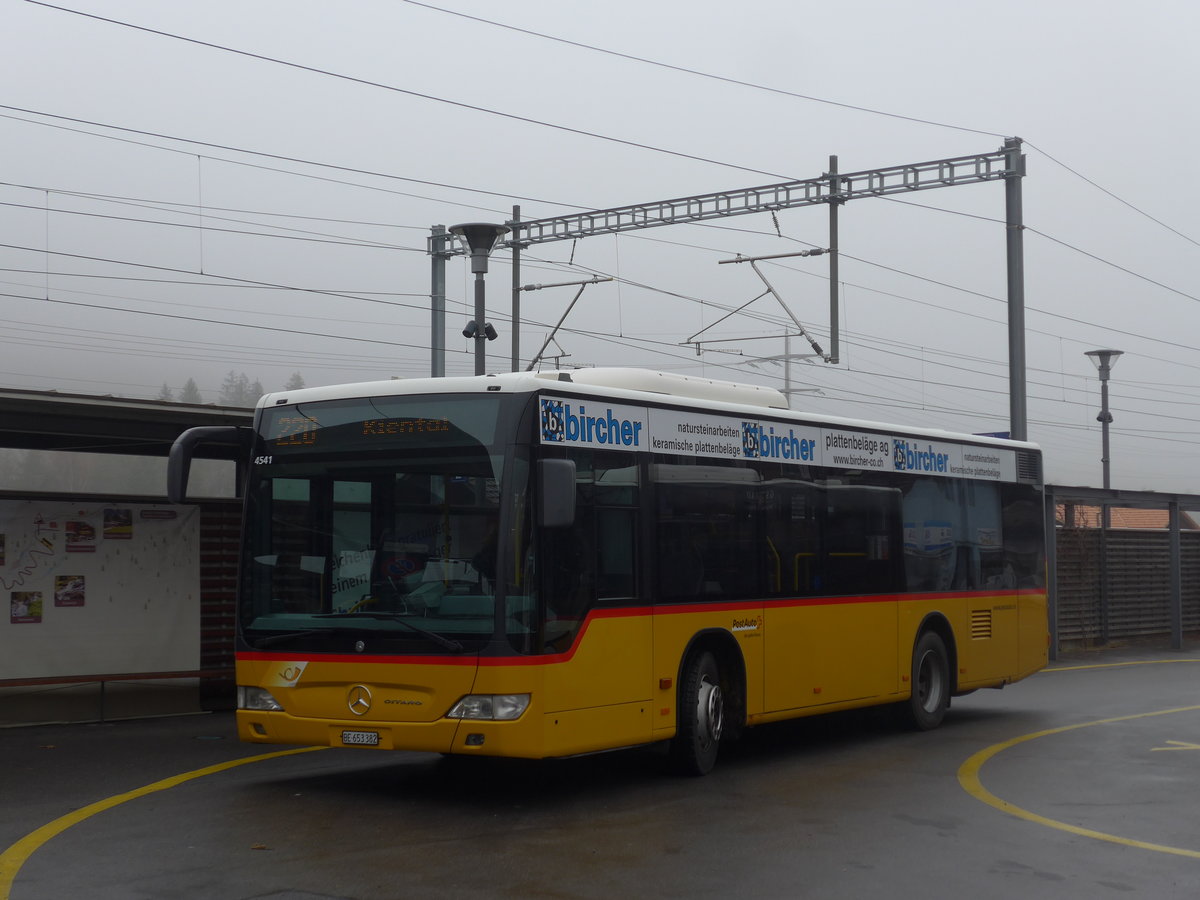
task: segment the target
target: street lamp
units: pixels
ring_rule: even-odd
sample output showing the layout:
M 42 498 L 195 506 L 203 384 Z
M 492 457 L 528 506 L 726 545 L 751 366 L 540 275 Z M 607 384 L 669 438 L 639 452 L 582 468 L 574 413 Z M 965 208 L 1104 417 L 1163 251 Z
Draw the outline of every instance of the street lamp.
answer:
M 509 226 L 487 223 L 465 223 L 449 227 L 449 231 L 461 240 L 469 252 L 471 260 L 471 270 L 475 275 L 474 304 L 474 319 L 468 323 L 463 332 L 464 336 L 475 340 L 475 375 L 485 375 L 485 341 L 495 339 L 497 334 L 493 326 L 486 321 L 484 275 L 488 269 L 488 259 L 498 240 L 510 231 Z
M 1111 349 L 1099 349 L 1086 352 L 1086 356 L 1090 358 L 1097 368 L 1101 385 L 1101 413 L 1096 417 L 1102 426 L 1102 457 L 1103 487 L 1106 491 L 1110 488 L 1109 426 L 1113 419 L 1108 406 L 1108 383 L 1111 370 L 1123 351 Z

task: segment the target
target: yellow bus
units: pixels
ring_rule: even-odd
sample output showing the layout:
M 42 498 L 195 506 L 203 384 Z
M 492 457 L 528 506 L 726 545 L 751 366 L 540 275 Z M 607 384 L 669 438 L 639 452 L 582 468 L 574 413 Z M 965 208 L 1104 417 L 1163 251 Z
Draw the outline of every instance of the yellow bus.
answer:
M 891 703 L 919 730 L 939 726 L 953 695 L 1010 684 L 1045 666 L 1048 648 L 1041 454 L 1033 444 L 792 412 L 781 392 L 759 387 L 628 368 L 395 381 L 270 393 L 259 402 L 253 430 L 192 429 L 172 449 L 169 495 L 184 499 L 189 458 L 204 441 L 239 441 L 247 454 L 243 546 L 237 605 L 238 735 L 247 742 L 409 750 L 530 758 L 561 757 L 670 741 L 670 758 L 680 771 L 703 775 L 714 766 L 720 745 L 759 723 Z

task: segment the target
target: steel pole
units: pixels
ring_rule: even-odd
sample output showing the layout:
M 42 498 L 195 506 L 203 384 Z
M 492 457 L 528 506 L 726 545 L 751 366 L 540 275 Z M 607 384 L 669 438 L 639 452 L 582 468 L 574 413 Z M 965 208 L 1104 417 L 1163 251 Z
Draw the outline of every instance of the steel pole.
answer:
M 431 358 L 430 373 L 432 377 L 445 377 L 446 261 L 448 257 L 446 248 L 450 238 L 443 225 L 434 225 L 431 230 L 431 323 L 430 338 Z
M 1109 639 L 1109 622 L 1110 618 L 1109 599 L 1109 573 L 1108 560 L 1109 530 L 1111 523 L 1111 508 L 1107 494 L 1101 502 L 1101 527 L 1100 531 L 1101 549 L 1099 564 L 1101 583 L 1100 587 L 1102 640 L 1106 645 Z M 1101 382 L 1101 410 L 1100 419 L 1102 426 L 1102 478 L 1104 491 L 1110 491 L 1109 449 L 1109 432 L 1108 391 L 1109 368 L 1107 360 L 1102 360 L 1099 371 Z
M 1102 475 L 1103 487 L 1106 491 L 1111 488 L 1110 471 L 1110 438 L 1109 427 L 1111 420 L 1111 416 L 1109 412 L 1109 391 L 1108 384 L 1109 376 L 1108 365 L 1104 364 L 1100 370 L 1101 386 L 1101 413 L 1102 435 Z
M 1057 503 L 1052 488 L 1048 487 L 1046 491 L 1044 510 L 1044 524 L 1046 539 L 1047 604 L 1050 641 L 1048 651 L 1048 657 L 1051 662 L 1058 660 L 1059 631 L 1058 626 L 1057 555 L 1057 532 L 1056 509 Z
M 512 292 L 511 341 L 511 364 L 510 371 L 515 372 L 520 371 L 520 316 L 521 274 L 520 270 L 521 254 L 521 246 L 519 235 L 520 206 L 515 204 L 512 208 L 512 220 L 509 224 L 513 238 L 511 246 L 512 258 L 512 275 L 511 288 Z
M 476 324 L 475 345 L 475 365 L 474 372 L 477 376 L 486 374 L 485 295 L 485 271 L 476 271 L 474 289 L 474 319 Z
M 1024 286 L 1022 181 L 1025 173 L 1025 158 L 1021 151 L 1021 138 L 1005 139 L 1004 148 L 1007 156 L 1005 181 L 1006 201 L 1006 233 L 1010 406 L 1010 437 L 1015 440 L 1027 440 L 1027 432 Z
M 1169 606 L 1171 626 L 1171 648 L 1178 650 L 1183 650 L 1182 564 L 1182 555 L 1180 525 L 1180 502 L 1176 499 L 1169 502 Z
M 828 363 L 836 365 L 839 361 L 839 301 L 838 208 L 843 201 L 839 198 L 838 159 L 837 155 L 830 155 L 829 160 L 830 190 L 829 213 L 829 254 L 830 302 L 830 338 Z

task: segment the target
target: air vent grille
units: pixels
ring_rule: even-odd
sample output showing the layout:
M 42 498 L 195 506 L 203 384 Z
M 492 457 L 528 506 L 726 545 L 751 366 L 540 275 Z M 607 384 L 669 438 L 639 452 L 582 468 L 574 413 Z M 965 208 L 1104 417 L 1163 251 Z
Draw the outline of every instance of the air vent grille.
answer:
M 1017 473 L 1019 481 L 1030 483 L 1040 484 L 1042 479 L 1040 455 L 1034 452 L 1023 450 L 1017 452 Z
M 972 640 L 984 640 L 992 638 L 992 609 L 982 609 L 980 610 L 972 610 L 970 616 L 970 634 Z

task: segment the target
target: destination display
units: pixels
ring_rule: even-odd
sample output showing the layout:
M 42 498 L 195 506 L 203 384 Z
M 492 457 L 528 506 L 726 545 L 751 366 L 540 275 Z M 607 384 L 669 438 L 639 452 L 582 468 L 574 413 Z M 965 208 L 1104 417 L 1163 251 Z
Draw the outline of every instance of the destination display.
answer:
M 543 396 L 540 401 L 541 443 L 604 449 L 682 454 L 709 458 L 770 460 L 789 464 L 1002 481 L 1016 481 L 1016 452 L 1005 448 L 967 445 L 894 434 L 884 434 L 813 425 L 715 415 L 694 411 L 635 407 L 576 398 Z
M 427 397 L 371 397 L 321 401 L 288 406 L 282 405 L 264 410 L 258 428 L 260 443 L 255 462 L 273 464 L 279 458 L 301 455 L 363 451 L 372 453 L 423 452 L 465 448 L 479 453 L 496 439 L 497 427 L 510 428 L 513 418 L 504 412 L 514 404 L 488 396 L 434 396 Z

